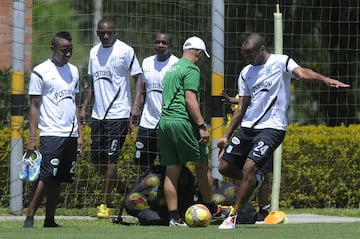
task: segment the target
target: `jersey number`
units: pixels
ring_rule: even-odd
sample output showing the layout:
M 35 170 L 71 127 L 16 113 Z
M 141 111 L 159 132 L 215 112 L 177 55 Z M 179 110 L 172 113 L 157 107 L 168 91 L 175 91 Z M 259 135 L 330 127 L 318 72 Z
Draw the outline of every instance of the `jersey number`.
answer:
M 269 147 L 268 145 L 264 145 L 266 144 L 262 141 L 261 141 L 259 142 L 258 143 L 258 144 L 254 149 L 255 152 L 259 152 L 261 156 L 262 155 L 263 156 L 267 151 Z

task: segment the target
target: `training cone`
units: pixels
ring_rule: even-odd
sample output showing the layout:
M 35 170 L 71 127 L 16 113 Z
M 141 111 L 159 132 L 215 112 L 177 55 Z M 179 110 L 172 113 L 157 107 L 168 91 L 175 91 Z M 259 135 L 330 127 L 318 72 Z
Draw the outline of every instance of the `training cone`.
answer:
M 269 215 L 265 217 L 264 222 L 266 224 L 277 224 L 284 223 L 284 224 L 288 223 L 286 215 L 283 211 L 272 211 L 268 214 Z

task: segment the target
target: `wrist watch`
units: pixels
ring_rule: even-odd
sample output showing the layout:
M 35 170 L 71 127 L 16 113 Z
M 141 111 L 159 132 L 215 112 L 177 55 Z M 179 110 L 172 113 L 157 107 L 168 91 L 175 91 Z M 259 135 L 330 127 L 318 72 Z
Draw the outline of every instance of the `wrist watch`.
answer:
M 198 124 L 198 128 L 203 130 L 207 130 L 207 124 L 205 122 L 199 125 Z

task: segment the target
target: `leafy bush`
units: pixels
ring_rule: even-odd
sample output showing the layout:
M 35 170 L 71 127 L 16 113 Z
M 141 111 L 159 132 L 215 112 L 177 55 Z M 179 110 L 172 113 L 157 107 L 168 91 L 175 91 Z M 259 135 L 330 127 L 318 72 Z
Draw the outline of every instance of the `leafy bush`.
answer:
M 359 150 L 360 137 L 358 133 L 359 129 L 359 125 L 333 127 L 319 126 L 303 126 L 293 125 L 289 127 L 288 132 L 283 144 L 283 153 L 281 199 L 281 204 L 288 207 L 292 206 L 297 208 L 306 207 L 359 207 L 360 191 L 360 179 L 359 175 L 360 169 L 360 148 Z
M 360 138 L 359 134 L 360 126 L 356 125 L 335 127 L 317 126 L 306 126 L 290 125 L 283 144 L 280 204 L 283 207 L 306 208 L 311 207 L 322 208 L 326 207 L 341 208 L 358 208 L 360 196 L 360 179 L 359 175 L 360 169 L 360 150 L 359 146 Z M 94 207 L 101 199 L 103 187 L 102 179 L 98 175 L 95 168 L 89 163 L 90 155 L 90 127 L 84 127 L 85 144 L 83 153 L 78 160 L 76 172 L 76 181 L 72 184 L 64 185 L 61 195 L 60 207 L 73 208 Z M 118 171 L 119 175 L 119 184 L 113 195 L 112 205 L 119 205 L 123 195 L 124 186 L 130 186 L 138 177 L 137 167 L 133 163 L 135 148 L 135 136 L 127 137 L 120 160 Z M 2 153 L 0 157 L 0 205 L 4 207 L 9 205 L 9 167 L 10 147 L 9 140 L 11 131 L 7 128 L 2 128 L 0 132 L 0 149 Z M 31 187 L 30 183 L 24 183 L 25 195 L 24 206 L 27 206 L 30 197 Z M 24 145 L 27 139 L 28 131 L 24 130 Z
M 11 87 L 11 83 L 10 68 L 6 69 L 0 69 L 0 83 L 1 81 L 0 89 L 0 106 L 2 110 L 0 112 L 0 119 L 1 119 L 0 123 L 1 127 L 9 126 L 8 125 L 8 124 L 10 117 L 10 105 Z

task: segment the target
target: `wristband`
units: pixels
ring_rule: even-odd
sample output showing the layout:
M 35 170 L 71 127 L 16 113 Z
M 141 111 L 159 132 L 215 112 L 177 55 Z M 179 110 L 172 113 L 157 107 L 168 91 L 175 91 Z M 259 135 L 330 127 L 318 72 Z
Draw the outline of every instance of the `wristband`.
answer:
M 207 124 L 205 122 L 199 125 L 198 124 L 198 128 L 203 130 L 207 130 Z

